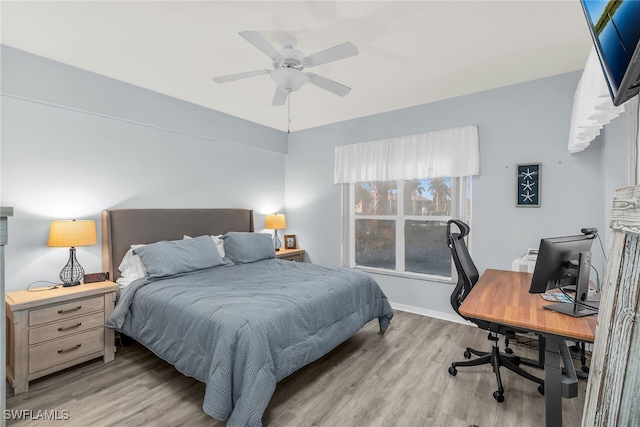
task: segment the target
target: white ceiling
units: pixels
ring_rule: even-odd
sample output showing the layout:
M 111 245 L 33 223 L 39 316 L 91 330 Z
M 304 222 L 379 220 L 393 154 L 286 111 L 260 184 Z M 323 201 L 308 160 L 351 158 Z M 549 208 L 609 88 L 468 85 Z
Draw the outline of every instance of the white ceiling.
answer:
M 307 55 L 349 41 L 359 48 L 359 56 L 315 67 L 313 72 L 351 87 L 351 93 L 342 98 L 309 84 L 292 94 L 290 127 L 293 131 L 430 102 L 572 71 L 583 69 L 591 44 L 588 29 L 578 0 L 476 1 L 321 1 L 317 2 L 295 1 L 153 1 L 149 2 L 115 1 L 104 2 L 84 1 L 59 2 L 2 1 L 2 43 L 23 50 L 281 130 L 287 130 L 287 106 L 271 107 L 275 84 L 268 75 L 221 84 L 212 82 L 212 77 L 240 72 L 271 68 L 271 60 L 237 34 L 244 30 L 259 31 L 278 48 L 281 36 L 292 35 L 298 39 L 297 49 Z

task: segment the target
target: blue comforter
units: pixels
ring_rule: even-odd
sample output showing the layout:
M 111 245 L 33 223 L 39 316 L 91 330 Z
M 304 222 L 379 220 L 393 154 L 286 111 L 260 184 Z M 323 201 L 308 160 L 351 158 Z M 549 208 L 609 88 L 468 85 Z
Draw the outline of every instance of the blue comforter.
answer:
M 369 275 L 357 270 L 270 259 L 248 264 L 219 267 L 161 279 L 140 279 L 130 284 L 120 298 L 113 313 L 107 321 L 107 325 L 137 340 L 186 375 L 193 377 L 206 384 L 203 411 L 214 418 L 227 421 L 227 426 L 260 426 L 263 414 L 275 390 L 278 381 L 327 353 L 350 337 L 369 321 L 378 318 L 381 331 L 386 331 L 393 315 L 389 302 L 377 284 Z

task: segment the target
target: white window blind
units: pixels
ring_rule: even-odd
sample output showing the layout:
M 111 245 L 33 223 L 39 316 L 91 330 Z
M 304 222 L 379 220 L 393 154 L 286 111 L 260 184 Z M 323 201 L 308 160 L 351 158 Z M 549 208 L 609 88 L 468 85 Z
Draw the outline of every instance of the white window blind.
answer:
M 479 147 L 477 126 L 466 126 L 457 128 L 353 144 L 335 147 L 334 183 L 350 183 L 374 181 L 387 181 L 420 179 L 446 177 L 461 177 L 479 174 Z

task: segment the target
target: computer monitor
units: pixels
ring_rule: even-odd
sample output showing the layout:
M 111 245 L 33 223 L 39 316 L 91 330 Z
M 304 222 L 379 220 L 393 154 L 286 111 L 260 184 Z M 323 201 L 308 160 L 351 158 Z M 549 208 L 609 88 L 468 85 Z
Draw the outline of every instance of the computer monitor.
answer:
M 574 302 L 559 303 L 544 306 L 548 309 L 577 317 L 587 316 L 598 312 L 580 304 L 587 300 L 589 279 L 592 242 L 596 235 L 594 229 L 582 229 L 586 230 L 585 234 L 579 235 L 541 239 L 529 293 L 543 293 L 550 289 L 559 288 L 575 287 Z

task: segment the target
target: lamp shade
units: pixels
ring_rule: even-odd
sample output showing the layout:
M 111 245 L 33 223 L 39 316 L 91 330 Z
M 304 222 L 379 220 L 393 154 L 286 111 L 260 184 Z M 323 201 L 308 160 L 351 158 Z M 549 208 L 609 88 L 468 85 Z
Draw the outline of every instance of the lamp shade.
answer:
M 52 247 L 70 247 L 85 246 L 97 244 L 96 226 L 94 220 L 55 220 L 51 222 L 49 237 L 47 246 Z
M 265 221 L 265 229 L 282 229 L 286 228 L 286 221 L 285 214 L 271 214 L 266 216 Z

